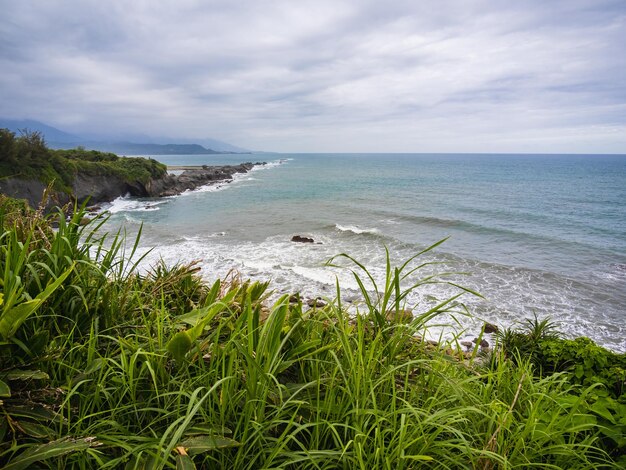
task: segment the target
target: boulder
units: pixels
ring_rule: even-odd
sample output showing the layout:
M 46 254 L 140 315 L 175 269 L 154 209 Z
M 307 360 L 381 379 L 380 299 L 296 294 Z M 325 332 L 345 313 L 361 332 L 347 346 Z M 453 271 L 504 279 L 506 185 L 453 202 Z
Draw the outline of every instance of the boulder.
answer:
M 482 339 L 481 338 L 480 343 L 478 338 L 474 338 L 472 342 L 473 343 L 479 344 L 482 349 L 485 349 L 489 347 L 489 343 L 484 339 Z
M 319 297 L 316 298 L 307 300 L 307 305 L 312 308 L 319 308 L 323 307 L 327 305 L 327 303 Z
M 291 239 L 292 242 L 307 243 L 314 243 L 314 241 L 312 238 L 300 236 L 301 235 L 294 235 Z
M 472 348 L 474 344 L 473 342 L 469 341 L 462 341 L 461 340 L 460 345 L 465 347 L 467 351 L 470 351 Z
M 498 326 L 488 322 L 485 322 L 484 327 L 484 332 L 488 334 L 495 333 L 497 333 L 499 330 Z

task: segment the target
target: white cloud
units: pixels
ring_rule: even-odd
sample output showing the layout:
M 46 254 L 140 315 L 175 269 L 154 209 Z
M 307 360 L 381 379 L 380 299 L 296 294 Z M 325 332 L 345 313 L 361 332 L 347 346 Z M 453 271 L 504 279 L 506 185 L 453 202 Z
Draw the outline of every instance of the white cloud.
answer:
M 130 132 L 177 137 L 215 137 L 251 148 L 291 151 L 484 151 L 626 152 L 626 87 L 623 45 L 626 41 L 626 4 L 611 1 L 505 2 L 390 2 L 287 1 L 67 2 L 0 1 L 5 18 L 0 28 L 0 115 L 39 119 L 72 131 L 109 133 Z

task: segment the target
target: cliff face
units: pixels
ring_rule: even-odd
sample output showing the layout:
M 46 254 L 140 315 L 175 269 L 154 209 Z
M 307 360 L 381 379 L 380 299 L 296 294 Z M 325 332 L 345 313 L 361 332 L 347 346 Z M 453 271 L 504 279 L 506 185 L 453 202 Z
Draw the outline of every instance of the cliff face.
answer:
M 229 180 L 237 173 L 245 173 L 260 163 L 244 163 L 239 165 L 211 166 L 200 169 L 188 170 L 177 176 L 167 174 L 162 177 L 151 179 L 144 183 L 137 181 L 126 181 L 117 175 L 89 175 L 78 172 L 73 182 L 71 195 L 57 191 L 53 191 L 53 197 L 56 201 L 49 203 L 50 207 L 58 202 L 62 204 L 74 199 L 81 203 L 88 199 L 90 204 L 95 204 L 111 201 L 118 197 L 128 195 L 139 197 L 155 197 L 172 196 L 214 182 Z M 31 207 L 37 207 L 41 200 L 46 184 L 36 180 L 27 180 L 15 178 L 0 179 L 0 192 L 15 198 L 26 199 Z
M 16 199 L 26 199 L 31 207 L 37 207 L 42 200 L 42 196 L 47 186 L 46 184 L 36 180 L 28 180 L 17 178 L 4 178 L 0 180 L 0 192 Z M 69 201 L 69 197 L 65 194 L 61 193 L 57 195 L 60 197 L 59 202 L 62 204 Z
M 133 187 L 139 184 L 130 185 L 117 176 L 98 176 L 78 174 L 74 180 L 73 189 L 73 195 L 80 204 L 88 198 L 92 204 L 111 201 L 121 195 L 137 193 L 138 191 L 133 191 Z

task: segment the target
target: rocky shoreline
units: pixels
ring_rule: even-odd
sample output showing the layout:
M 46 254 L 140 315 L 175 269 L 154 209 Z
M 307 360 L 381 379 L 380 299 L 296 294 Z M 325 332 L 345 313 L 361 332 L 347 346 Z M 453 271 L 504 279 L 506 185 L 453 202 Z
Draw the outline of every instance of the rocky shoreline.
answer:
M 91 174 L 77 173 L 73 181 L 71 194 L 54 190 L 48 195 L 52 197 L 45 207 L 48 209 L 57 204 L 65 204 L 74 200 L 81 204 L 86 201 L 93 205 L 110 202 L 119 197 L 127 195 L 135 197 L 160 197 L 173 196 L 208 184 L 232 180 L 235 174 L 246 173 L 256 166 L 264 166 L 266 162 L 248 162 L 235 165 L 188 167 L 180 175 L 166 174 L 159 178 L 154 178 L 144 183 L 139 181 L 126 181 L 118 176 L 110 174 Z M 31 180 L 20 178 L 5 178 L 0 180 L 0 192 L 17 199 L 25 199 L 31 207 L 38 207 L 47 188 L 47 184 L 37 180 Z
M 146 187 L 146 197 L 162 197 L 178 195 L 185 191 L 192 190 L 205 185 L 217 182 L 231 180 L 235 174 L 242 173 L 246 173 L 256 166 L 262 166 L 268 164 L 265 162 L 257 162 L 255 163 L 248 162 L 237 165 L 209 166 L 205 165 L 198 167 L 181 167 L 185 170 L 179 175 L 169 174 L 158 180 L 151 181 Z

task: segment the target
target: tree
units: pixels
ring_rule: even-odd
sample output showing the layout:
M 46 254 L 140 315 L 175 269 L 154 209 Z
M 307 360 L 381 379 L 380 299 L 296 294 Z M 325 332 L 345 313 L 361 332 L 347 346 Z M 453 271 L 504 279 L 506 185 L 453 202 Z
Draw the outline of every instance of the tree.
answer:
M 0 162 L 15 162 L 16 149 L 15 134 L 7 129 L 0 129 Z

